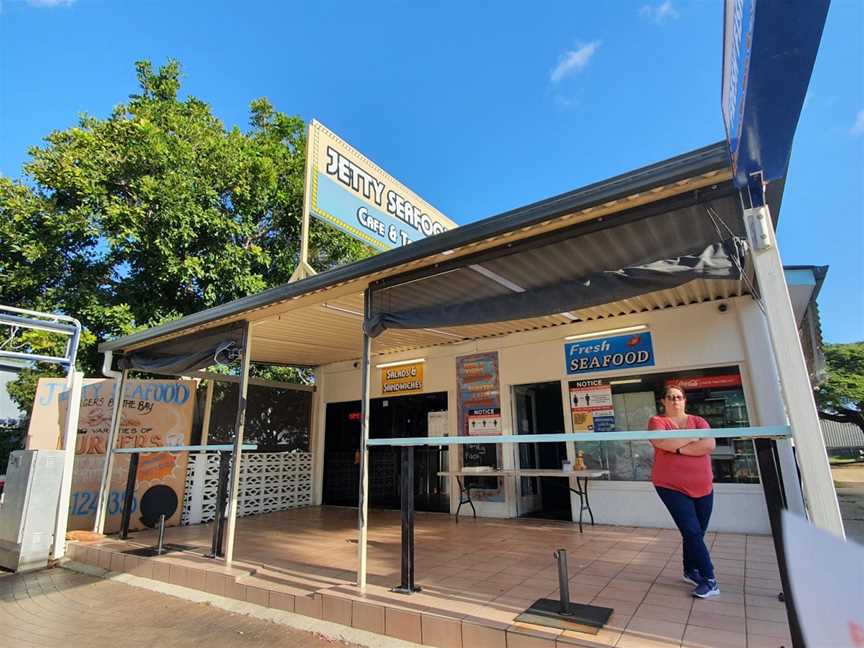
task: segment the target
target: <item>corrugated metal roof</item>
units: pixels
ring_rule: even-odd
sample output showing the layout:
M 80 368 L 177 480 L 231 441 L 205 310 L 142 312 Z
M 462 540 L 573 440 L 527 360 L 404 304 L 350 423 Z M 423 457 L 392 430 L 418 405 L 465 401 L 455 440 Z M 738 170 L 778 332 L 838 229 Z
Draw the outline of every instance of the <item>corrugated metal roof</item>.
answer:
M 820 424 L 825 442 L 826 448 L 833 449 L 858 448 L 864 448 L 864 431 L 857 425 L 853 423 L 835 421 L 828 419 L 820 419 Z
M 601 182 L 461 227 L 298 282 L 283 285 L 140 332 L 103 343 L 98 349 L 122 352 L 148 347 L 167 339 L 242 319 L 260 320 L 302 307 L 360 292 L 372 281 L 410 269 L 432 265 L 444 259 L 447 253 L 452 258 L 582 222 L 599 220 L 628 209 L 700 188 L 726 182 L 731 176 L 728 154 L 725 143 L 721 142 Z

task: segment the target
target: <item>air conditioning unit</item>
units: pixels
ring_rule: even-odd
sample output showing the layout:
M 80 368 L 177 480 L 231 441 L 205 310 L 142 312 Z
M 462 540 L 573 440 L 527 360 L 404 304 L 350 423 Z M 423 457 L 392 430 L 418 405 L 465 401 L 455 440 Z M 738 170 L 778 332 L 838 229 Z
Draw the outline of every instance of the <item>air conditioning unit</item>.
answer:
M 64 452 L 57 450 L 25 450 L 12 452 L 9 461 L 0 511 L 0 566 L 16 571 L 29 571 L 46 568 L 53 541 L 53 535 L 64 464 Z

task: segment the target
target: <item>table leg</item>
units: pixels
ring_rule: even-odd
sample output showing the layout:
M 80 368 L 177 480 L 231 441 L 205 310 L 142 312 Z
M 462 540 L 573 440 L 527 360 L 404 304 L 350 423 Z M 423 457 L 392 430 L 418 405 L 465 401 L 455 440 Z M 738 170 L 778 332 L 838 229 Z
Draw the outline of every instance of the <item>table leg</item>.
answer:
M 465 487 L 461 478 L 462 477 L 456 476 L 457 482 L 459 489 L 459 503 L 455 516 L 457 524 L 459 520 L 459 513 L 463 504 L 467 504 L 471 507 L 473 514 L 473 518 L 476 519 L 476 510 L 473 504 L 470 492 L 471 486 Z
M 580 533 L 583 533 L 583 513 L 586 509 L 589 513 L 591 525 L 595 525 L 593 514 L 588 497 L 588 478 L 586 477 L 581 478 L 576 475 L 576 488 L 569 487 L 570 491 L 578 495 L 580 499 L 579 516 L 579 520 L 578 521 Z

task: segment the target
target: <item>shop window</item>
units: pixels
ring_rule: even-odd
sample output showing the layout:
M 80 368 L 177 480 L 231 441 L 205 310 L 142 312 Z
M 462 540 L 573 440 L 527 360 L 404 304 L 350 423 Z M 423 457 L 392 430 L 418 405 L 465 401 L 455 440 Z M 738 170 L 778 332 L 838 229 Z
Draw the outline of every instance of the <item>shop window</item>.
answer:
M 650 417 L 662 412 L 661 398 L 667 383 L 681 383 L 687 392 L 687 412 L 705 418 L 712 428 L 749 426 L 749 418 L 737 366 L 698 371 L 650 374 L 606 380 L 570 380 L 571 410 L 575 431 L 631 431 L 646 430 Z M 649 441 L 615 442 L 585 442 L 576 443 L 577 452 L 581 450 L 587 467 L 610 471 L 610 479 L 620 481 L 650 481 L 654 451 Z M 717 448 L 712 455 L 712 465 L 716 483 L 758 483 L 758 471 L 752 440 L 717 439 Z M 585 393 L 594 395 L 594 404 L 584 398 Z M 611 396 L 611 408 L 603 404 Z

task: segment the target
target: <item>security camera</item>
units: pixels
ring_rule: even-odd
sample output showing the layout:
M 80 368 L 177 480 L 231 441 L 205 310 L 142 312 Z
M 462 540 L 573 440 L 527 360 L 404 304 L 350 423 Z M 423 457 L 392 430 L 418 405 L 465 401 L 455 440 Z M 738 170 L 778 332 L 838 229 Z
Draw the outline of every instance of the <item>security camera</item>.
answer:
M 718 305 L 718 310 L 720 313 L 724 313 L 728 310 L 728 306 L 726 303 L 722 303 Z

